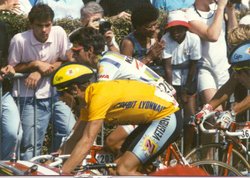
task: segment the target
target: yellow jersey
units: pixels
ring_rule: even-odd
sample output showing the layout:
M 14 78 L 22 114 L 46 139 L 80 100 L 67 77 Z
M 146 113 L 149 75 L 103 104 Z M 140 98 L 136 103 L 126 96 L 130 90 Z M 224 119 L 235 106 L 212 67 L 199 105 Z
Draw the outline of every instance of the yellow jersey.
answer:
M 115 80 L 111 81 L 107 81 L 94 83 L 88 86 L 85 92 L 85 97 L 86 107 L 81 110 L 80 118 L 85 121 L 90 121 L 102 119 L 106 122 L 109 122 L 115 124 L 141 124 L 151 122 L 151 121 L 163 118 L 179 110 L 178 104 L 173 96 L 162 91 L 156 87 L 139 81 L 131 80 Z

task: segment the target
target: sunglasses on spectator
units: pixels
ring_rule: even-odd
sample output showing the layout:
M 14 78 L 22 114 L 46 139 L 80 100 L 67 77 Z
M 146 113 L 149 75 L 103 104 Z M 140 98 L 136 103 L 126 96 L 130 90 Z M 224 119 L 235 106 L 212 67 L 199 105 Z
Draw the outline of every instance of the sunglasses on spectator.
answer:
M 233 71 L 238 72 L 250 70 L 250 66 L 245 66 L 241 67 L 232 67 Z

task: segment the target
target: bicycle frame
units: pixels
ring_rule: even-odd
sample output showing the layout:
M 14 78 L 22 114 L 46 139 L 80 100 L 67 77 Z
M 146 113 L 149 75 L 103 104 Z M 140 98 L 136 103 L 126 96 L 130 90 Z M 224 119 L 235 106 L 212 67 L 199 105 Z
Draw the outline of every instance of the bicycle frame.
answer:
M 225 140 L 228 144 L 227 152 L 227 156 L 226 163 L 229 164 L 232 157 L 233 148 L 235 148 L 241 153 L 245 154 L 246 156 L 250 156 L 250 151 L 248 151 L 246 146 L 244 145 L 242 141 L 239 137 L 235 137 L 227 135 L 225 136 Z M 242 131 L 243 134 L 245 134 L 243 129 L 250 129 L 250 121 L 246 121 L 248 122 L 243 122 L 239 123 L 233 122 L 230 127 L 230 132 L 236 132 L 241 129 Z M 250 170 L 250 167 L 249 168 Z
M 171 164 L 171 160 L 174 160 L 172 159 L 171 158 L 172 154 L 173 155 L 175 159 L 177 164 L 188 165 L 189 165 L 188 161 L 185 159 L 180 150 L 175 142 L 171 144 L 170 144 L 166 150 L 166 154 L 164 160 L 164 165 L 167 166 L 172 166 Z
M 187 154 L 186 158 L 191 160 L 192 161 L 198 161 L 202 160 L 207 157 L 202 157 L 208 152 L 214 150 L 213 154 L 215 154 L 216 158 L 214 158 L 230 165 L 243 172 L 248 171 L 249 173 L 250 167 L 249 162 L 245 159 L 247 158 L 242 155 L 246 156 L 250 154 L 246 147 L 243 143 L 241 139 L 239 138 L 242 134 L 247 132 L 241 130 L 244 128 L 250 129 L 250 122 L 244 122 L 240 123 L 232 122 L 230 126 L 229 130 L 216 129 L 212 129 L 206 130 L 208 129 L 204 128 L 203 124 L 205 120 L 211 117 L 216 117 L 216 112 L 212 112 L 205 116 L 201 122 L 200 127 L 202 132 L 206 133 L 211 134 L 219 133 L 222 137 L 223 138 L 222 142 L 206 144 L 205 145 L 201 145 L 195 148 L 188 154 Z M 249 134 L 248 137 L 249 139 Z

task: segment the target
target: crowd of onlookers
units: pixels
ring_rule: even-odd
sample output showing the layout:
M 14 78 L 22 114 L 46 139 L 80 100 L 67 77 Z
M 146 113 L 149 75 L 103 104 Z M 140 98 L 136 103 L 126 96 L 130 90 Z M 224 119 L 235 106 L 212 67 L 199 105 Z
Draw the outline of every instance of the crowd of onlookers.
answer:
M 110 51 L 138 59 L 164 78 L 170 84 L 176 89 L 175 95 L 183 111 L 176 113 L 177 118 L 183 119 L 184 127 L 184 152 L 187 153 L 195 145 L 194 128 L 190 123 L 191 116 L 195 115 L 199 107 L 204 105 L 202 111 L 211 109 L 211 105 L 205 105 L 213 98 L 216 93 L 230 78 L 230 64 L 228 60 L 228 55 L 239 43 L 250 39 L 249 1 L 240 3 L 230 3 L 230 0 L 202 0 L 177 1 L 167 0 L 138 0 L 124 1 L 120 3 L 116 0 L 101 0 L 97 1 L 77 0 L 0 0 L 0 10 L 7 10 L 17 14 L 25 14 L 30 22 L 30 29 L 24 32 L 16 34 L 9 43 L 2 45 L 0 57 L 8 59 L 8 64 L 1 64 L 2 95 L 1 99 L 2 109 L 2 117 L 0 159 L 4 160 L 14 158 L 17 154 L 20 159 L 27 160 L 40 154 L 49 122 L 53 125 L 52 144 L 49 152 L 57 151 L 60 146 L 63 138 L 70 134 L 78 116 L 77 103 L 72 104 L 69 97 L 60 95 L 51 85 L 51 76 L 59 66 L 68 61 L 83 63 L 97 70 L 96 61 L 79 61 L 80 55 L 89 55 L 80 51 L 91 48 L 81 45 L 81 28 L 90 27 L 97 30 L 103 35 L 105 42 L 105 50 L 100 52 Z M 103 19 L 107 16 L 112 19 L 121 18 L 131 20 L 133 30 L 118 44 L 109 21 Z M 114 150 L 119 149 L 121 143 L 118 143 L 129 135 L 135 126 L 117 126 L 113 133 L 108 136 L 106 142 Z M 69 17 L 80 20 L 83 26 L 74 30 L 68 36 L 62 27 L 53 25 L 53 20 Z M 158 21 L 159 17 L 159 9 L 163 10 L 168 14 L 163 31 L 159 27 Z M 236 99 L 245 97 L 242 91 L 246 91 L 246 87 L 239 85 L 239 93 L 235 92 Z M 13 80 L 14 73 L 25 73 L 26 75 L 18 80 Z M 211 141 L 212 137 L 203 138 L 207 135 L 202 135 L 202 141 Z M 222 110 L 227 107 L 219 104 L 215 109 Z M 239 20 L 238 16 L 242 13 L 247 14 Z M 0 28 L 5 28 L 4 24 L 0 22 Z M 99 54 L 100 50 L 93 53 Z M 5 37 L 0 35 L 0 39 Z

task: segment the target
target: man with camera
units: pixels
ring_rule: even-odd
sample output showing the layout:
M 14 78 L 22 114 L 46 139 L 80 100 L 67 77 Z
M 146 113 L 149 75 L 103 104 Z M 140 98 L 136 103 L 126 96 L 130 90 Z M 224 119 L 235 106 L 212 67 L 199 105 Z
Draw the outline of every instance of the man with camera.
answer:
M 116 41 L 115 38 L 115 36 L 111 28 L 112 26 L 113 25 L 109 22 L 103 19 L 104 14 L 104 10 L 103 9 L 98 3 L 94 2 L 89 2 L 83 7 L 82 7 L 80 12 L 81 14 L 81 22 L 83 27 L 91 27 L 100 31 L 104 36 L 106 44 L 105 47 L 105 51 L 108 51 L 119 52 L 119 46 Z M 75 29 L 70 35 L 71 35 L 79 29 Z

